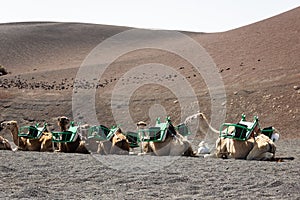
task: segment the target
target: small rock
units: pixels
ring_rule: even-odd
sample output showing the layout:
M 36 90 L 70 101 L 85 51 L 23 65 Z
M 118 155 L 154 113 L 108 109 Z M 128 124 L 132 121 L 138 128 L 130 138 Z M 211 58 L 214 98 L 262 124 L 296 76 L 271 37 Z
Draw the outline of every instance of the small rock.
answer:
M 7 70 L 2 66 L 0 64 L 0 76 L 8 74 Z
M 300 86 L 293 86 L 294 90 L 299 90 L 300 88 Z
M 11 107 L 11 103 L 6 103 L 8 104 L 4 104 L 3 107 L 3 108 L 7 108 Z
M 239 93 L 236 91 L 235 90 L 234 95 L 237 95 Z

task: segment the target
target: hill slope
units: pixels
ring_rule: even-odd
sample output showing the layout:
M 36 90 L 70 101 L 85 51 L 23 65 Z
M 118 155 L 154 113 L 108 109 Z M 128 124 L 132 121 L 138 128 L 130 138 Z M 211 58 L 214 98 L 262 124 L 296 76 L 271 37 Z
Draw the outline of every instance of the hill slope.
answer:
M 290 11 L 266 20 L 230 31 L 210 34 L 186 33 L 204 47 L 214 60 L 225 84 L 227 99 L 227 122 L 234 122 L 239 120 L 241 113 L 246 113 L 250 117 L 258 115 L 263 126 L 275 125 L 286 137 L 299 137 L 299 107 L 300 49 L 299 35 L 300 29 L 300 7 Z M 93 48 L 107 38 L 130 28 L 89 24 L 43 22 L 39 23 L 24 23 L 0 24 L 0 64 L 5 66 L 11 74 L 0 77 L 0 120 L 16 119 L 24 124 L 30 122 L 46 120 L 53 125 L 57 116 L 64 115 L 72 117 L 72 92 L 74 79 L 78 69 L 84 59 Z M 131 52 L 117 59 L 99 82 L 96 107 L 99 120 L 109 126 L 114 124 L 110 106 L 110 98 L 114 87 L 127 70 L 135 66 L 155 62 L 171 66 L 186 77 L 195 90 L 198 99 L 203 112 L 210 114 L 210 100 L 203 79 L 195 74 L 192 66 L 184 60 L 170 53 L 152 49 L 146 49 L 136 52 Z M 180 108 L 173 103 L 177 96 L 158 86 L 152 87 L 144 85 L 132 96 L 131 113 L 134 120 L 142 119 L 150 122 L 149 109 L 154 105 L 158 103 L 162 105 L 175 122 L 179 123 Z M 131 81 L 135 81 L 136 77 L 132 77 Z

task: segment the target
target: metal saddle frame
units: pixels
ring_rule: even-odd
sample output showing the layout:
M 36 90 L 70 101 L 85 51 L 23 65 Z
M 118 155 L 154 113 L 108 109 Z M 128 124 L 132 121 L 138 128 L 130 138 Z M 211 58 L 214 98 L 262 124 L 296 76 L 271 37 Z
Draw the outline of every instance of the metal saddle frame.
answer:
M 254 117 L 254 121 L 252 122 L 247 122 L 245 119 L 245 115 L 243 114 L 240 122 L 236 124 L 232 123 L 223 123 L 220 128 L 220 133 L 219 137 L 225 138 L 229 138 L 242 141 L 248 140 L 249 138 L 253 136 L 253 132 L 256 127 L 259 126 L 258 118 L 255 115 Z M 225 133 L 224 131 L 225 129 Z
M 52 134 L 52 140 L 53 142 L 62 143 L 74 142 L 77 139 L 78 135 L 78 131 L 79 125 L 75 126 L 74 123 L 75 122 L 71 122 L 70 126 L 68 130 L 63 132 L 59 132 L 53 131 Z
M 45 122 L 43 127 L 39 127 L 39 126 L 38 122 L 35 126 L 26 126 L 20 127 L 18 134 L 19 137 L 23 137 L 29 139 L 38 139 L 42 136 L 43 132 L 47 131 L 47 122 L 46 124 Z
M 100 141 L 111 140 L 111 139 L 115 134 L 115 133 L 119 128 L 119 126 L 114 126 L 110 129 L 103 125 L 98 125 L 100 126 L 93 126 L 89 128 L 88 133 L 88 139 L 95 139 Z

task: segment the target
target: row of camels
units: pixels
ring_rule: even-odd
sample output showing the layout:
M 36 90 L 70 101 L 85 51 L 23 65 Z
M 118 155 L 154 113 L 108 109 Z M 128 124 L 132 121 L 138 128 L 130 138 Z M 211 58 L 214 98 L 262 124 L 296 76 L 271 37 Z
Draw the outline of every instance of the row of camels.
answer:
M 95 149 L 95 148 L 91 146 L 90 141 L 88 144 L 83 138 L 81 134 L 74 141 L 70 142 L 63 143 L 59 143 L 55 146 L 52 141 L 52 133 L 47 131 L 43 133 L 39 139 L 30 139 L 23 137 L 18 136 L 19 127 L 17 121 L 7 121 L 1 123 L 1 127 L 10 131 L 12 135 L 13 141 L 17 148 L 16 150 L 33 151 L 50 151 L 72 153 L 90 153 L 89 149 L 90 150 Z M 174 127 L 171 125 L 168 129 L 165 140 L 161 142 L 150 142 L 142 145 L 148 146 L 142 154 L 148 154 L 160 156 L 179 156 L 183 155 L 188 156 L 195 156 L 195 153 L 192 149 L 191 143 L 185 139 L 185 138 L 175 131 Z M 123 155 L 129 154 L 130 149 L 128 140 L 125 135 L 119 127 L 115 132 L 112 138 L 108 141 L 97 141 L 96 148 L 96 153 L 105 154 L 119 154 Z M 60 128 L 61 132 L 67 131 L 70 125 L 70 121 L 67 117 L 63 116 L 59 117 L 57 123 Z M 9 147 L 10 148 L 5 148 L 0 146 L 1 149 L 5 149 L 12 150 L 11 146 L 7 140 L 3 138 L 3 142 L 4 140 Z M 85 125 L 83 129 L 87 129 L 89 127 Z
M 0 143 L 1 141 L 0 148 L 1 150 L 16 150 L 31 151 L 52 152 L 79 153 L 83 153 L 87 154 L 90 153 L 86 147 L 85 143 L 82 139 L 80 133 L 72 142 L 52 143 L 52 136 L 51 132 L 46 131 L 42 133 L 39 139 L 31 139 L 24 137 L 18 136 L 19 131 L 19 127 L 17 121 L 6 121 L 1 123 L 1 128 L 5 129 L 10 131 L 13 139 L 14 144 L 18 147 L 16 149 L 12 149 L 12 148 L 8 140 L 0 136 Z M 58 118 L 57 123 L 60 128 L 61 132 L 67 131 L 70 125 L 70 121 L 67 117 L 63 116 Z M 108 148 L 115 149 L 119 144 L 121 142 L 119 138 L 122 133 L 116 133 L 110 142 L 110 145 L 106 145 L 106 152 Z M 116 150 L 113 151 L 116 152 Z
M 210 153 L 210 157 L 221 158 L 228 158 L 252 160 L 274 160 L 275 156 L 276 146 L 274 142 L 267 136 L 261 133 L 259 128 L 254 130 L 256 136 L 252 137 L 245 141 L 241 141 L 228 138 L 223 138 L 219 137 L 216 142 L 214 153 Z M 12 135 L 13 141 L 18 150 L 33 151 L 51 151 L 71 153 L 90 153 L 92 149 L 81 134 L 72 142 L 53 144 L 51 132 L 44 132 L 39 139 L 30 139 L 18 136 L 19 127 L 16 121 L 8 121 L 1 123 L 1 127 L 10 131 Z M 139 155 L 173 156 L 198 156 L 197 152 L 193 151 L 192 145 L 188 140 L 175 130 L 174 126 L 170 124 L 167 130 L 166 135 L 164 140 L 159 142 L 147 141 L 149 142 L 140 141 L 139 145 L 142 151 Z M 101 154 L 118 154 L 125 155 L 129 154 L 130 149 L 129 142 L 120 128 L 118 128 L 111 139 L 108 141 L 97 141 L 95 151 Z M 199 112 L 183 122 L 187 124 L 192 120 L 198 119 L 207 124 L 210 129 L 217 134 L 220 132 L 212 127 L 204 114 Z M 57 123 L 61 131 L 66 131 L 70 125 L 70 121 L 67 117 L 63 116 L 58 118 Z M 11 146 L 7 140 L 1 137 L 0 138 L 0 149 L 13 150 Z M 137 130 L 145 129 L 147 125 L 146 123 L 141 121 L 137 125 Z

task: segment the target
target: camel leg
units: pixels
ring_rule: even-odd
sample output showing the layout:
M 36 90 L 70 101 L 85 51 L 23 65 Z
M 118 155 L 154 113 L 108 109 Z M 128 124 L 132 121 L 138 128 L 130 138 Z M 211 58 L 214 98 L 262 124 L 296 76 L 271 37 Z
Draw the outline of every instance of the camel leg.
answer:
M 78 147 L 75 152 L 77 153 L 81 153 L 88 154 L 90 153 L 87 148 L 86 149 L 85 142 L 84 141 L 80 141 L 80 143 Z
M 40 151 L 43 152 L 50 152 L 54 150 L 53 145 L 51 139 L 47 140 L 48 139 L 43 139 L 45 140 L 41 141 L 41 147 Z
M 191 145 L 188 141 L 185 141 L 183 142 L 185 147 L 187 147 L 183 154 L 183 156 L 189 156 L 193 157 L 197 155 L 196 154 L 193 149 Z
M 215 157 L 218 158 L 228 158 L 229 156 L 229 151 L 227 143 L 228 143 L 228 140 L 222 138 L 218 138 L 216 142 L 216 148 Z
M 49 144 L 43 144 L 42 142 L 41 146 L 41 150 L 39 151 L 44 152 L 51 152 L 54 150 L 53 147 L 52 143 L 49 147 Z
M 102 155 L 108 155 L 110 151 L 112 144 L 110 141 L 102 141 L 100 142 L 99 143 L 97 153 L 98 153 Z
M 257 143 L 253 146 L 255 147 L 251 150 L 246 158 L 246 160 L 265 160 L 269 158 L 270 156 L 272 157 L 275 155 L 272 153 L 268 151 L 270 151 L 269 144 L 266 143 L 262 145 L 258 145 Z M 265 156 L 267 157 L 264 157 Z

